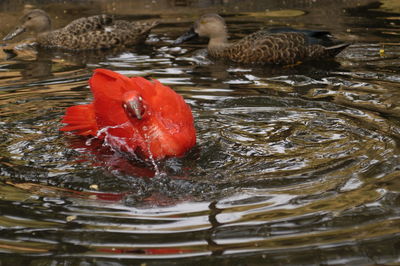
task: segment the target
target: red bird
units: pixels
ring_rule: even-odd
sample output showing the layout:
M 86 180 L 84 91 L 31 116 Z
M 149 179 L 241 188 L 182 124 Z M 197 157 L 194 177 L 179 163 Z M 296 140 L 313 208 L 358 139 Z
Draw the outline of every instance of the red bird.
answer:
M 119 151 L 131 153 L 137 153 L 146 158 L 162 159 L 167 156 L 181 156 L 196 144 L 196 135 L 193 118 L 190 107 L 186 104 L 183 98 L 170 88 L 155 80 L 150 81 L 140 77 L 130 78 L 106 69 L 96 69 L 89 82 L 94 98 L 92 103 L 84 105 L 78 105 L 67 108 L 66 113 L 61 122 L 66 124 L 60 131 L 72 131 L 75 135 L 92 136 L 104 140 L 105 144 Z

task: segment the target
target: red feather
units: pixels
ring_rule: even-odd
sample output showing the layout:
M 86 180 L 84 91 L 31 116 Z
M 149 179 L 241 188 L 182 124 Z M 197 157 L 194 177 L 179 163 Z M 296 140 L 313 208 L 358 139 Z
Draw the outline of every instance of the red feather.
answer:
M 85 105 L 80 105 L 74 106 L 67 108 L 66 114 L 61 122 L 66 124 L 68 124 L 59 130 L 66 131 L 75 131 L 75 134 L 84 136 L 89 135 L 95 135 L 98 130 L 95 115 L 94 109 L 92 104 Z
M 59 130 L 66 131 L 71 131 L 75 134 L 86 136 L 90 135 L 104 140 L 113 148 L 125 152 L 136 152 L 147 158 L 160 159 L 167 156 L 181 156 L 196 144 L 196 137 L 193 118 L 190 107 L 186 104 L 183 98 L 170 88 L 155 80 L 150 81 L 140 77 L 130 78 L 106 69 L 97 69 L 89 82 L 94 98 L 91 104 L 68 107 L 61 123 L 67 124 Z M 132 99 L 139 103 L 138 109 L 132 109 L 134 105 Z

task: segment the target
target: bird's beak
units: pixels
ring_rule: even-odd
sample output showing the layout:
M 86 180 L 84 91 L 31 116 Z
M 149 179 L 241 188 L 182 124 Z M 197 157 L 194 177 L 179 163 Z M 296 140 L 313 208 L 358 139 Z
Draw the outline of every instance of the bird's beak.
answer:
M 18 27 L 13 31 L 6 35 L 2 40 L 5 41 L 13 39 L 13 38 L 22 33 L 26 31 L 25 27 L 20 26 Z
M 195 38 L 193 37 L 198 37 L 198 35 L 195 31 L 193 27 L 191 29 L 176 39 L 173 44 L 176 45 L 181 44 L 189 40 Z
M 141 100 L 140 102 L 139 97 L 135 97 L 133 98 L 127 102 L 127 106 L 128 110 L 131 115 L 136 117 L 139 120 L 141 120 L 143 116 L 142 114 L 143 110 L 143 106 Z

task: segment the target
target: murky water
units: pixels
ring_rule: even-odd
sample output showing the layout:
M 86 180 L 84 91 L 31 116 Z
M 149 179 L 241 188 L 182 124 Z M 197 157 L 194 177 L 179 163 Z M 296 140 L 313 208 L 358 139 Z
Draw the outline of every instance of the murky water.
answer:
M 286 1 L 124 1 L 74 1 L 74 5 L 59 1 L 4 1 L 0 3 L 1 16 L 7 20 L 0 28 L 2 36 L 8 31 L 27 3 L 48 10 L 57 26 L 82 16 L 109 12 L 125 19 L 158 19 L 162 22 L 152 33 L 145 47 L 110 53 L 73 53 L 42 50 L 24 52 L 9 60 L 3 53 L 0 62 L 0 265 L 57 265 L 63 263 L 87 264 L 173 263 L 244 264 L 380 264 L 400 262 L 400 153 L 399 146 L 400 122 L 400 62 L 400 5 L 395 1 Z M 198 135 L 198 145 L 183 158 L 173 158 L 157 162 L 156 169 L 152 164 L 112 152 L 93 141 L 89 147 L 85 139 L 58 132 L 65 107 L 92 101 L 87 82 L 93 69 L 99 67 L 112 69 L 126 75 L 153 77 L 174 88 L 192 106 Z M 279 68 L 227 65 L 210 61 L 201 49 L 205 44 L 195 43 L 174 47 L 171 42 L 189 27 L 190 23 L 199 15 L 211 11 L 225 13 L 232 38 L 237 39 L 262 27 L 281 26 L 330 30 L 340 39 L 354 43 L 332 62 Z

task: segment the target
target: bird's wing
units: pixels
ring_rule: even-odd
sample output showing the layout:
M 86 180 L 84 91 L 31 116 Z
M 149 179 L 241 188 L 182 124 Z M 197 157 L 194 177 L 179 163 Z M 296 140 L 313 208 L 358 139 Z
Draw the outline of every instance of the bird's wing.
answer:
M 89 17 L 85 17 L 77 19 L 73 21 L 63 28 L 63 31 L 67 32 L 74 35 L 82 34 L 88 32 L 102 29 L 112 24 L 114 21 L 113 17 L 109 15 L 103 15 L 98 15 Z
M 258 31 L 242 39 L 230 46 L 227 52 L 231 61 L 245 63 L 261 63 L 284 64 L 292 64 L 299 60 L 303 59 L 307 54 L 307 47 L 309 45 L 304 34 L 295 32 L 278 33 L 272 34 L 267 31 Z

